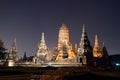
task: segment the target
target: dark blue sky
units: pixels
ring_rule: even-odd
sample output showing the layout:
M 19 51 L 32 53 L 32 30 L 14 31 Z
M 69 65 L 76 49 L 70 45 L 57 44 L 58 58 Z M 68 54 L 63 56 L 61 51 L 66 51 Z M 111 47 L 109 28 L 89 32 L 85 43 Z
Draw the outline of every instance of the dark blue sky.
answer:
M 120 1 L 118 0 L 0 0 L 0 39 L 5 43 L 5 47 L 9 50 L 12 44 L 14 36 L 15 37 L 17 38 L 17 47 L 19 51 L 21 57 L 26 50 L 28 56 L 36 54 L 35 53 L 35 49 L 36 51 L 37 44 L 41 37 L 41 33 L 45 31 L 45 35 L 47 46 L 52 50 L 57 44 L 57 37 L 59 29 L 61 24 L 64 23 L 67 25 L 70 30 L 70 40 L 73 45 L 80 42 L 81 35 L 82 31 L 82 24 L 85 24 L 87 30 L 88 36 L 92 46 L 94 45 L 94 38 L 95 34 L 98 34 L 100 43 L 102 46 L 102 41 L 104 41 L 108 51 L 110 55 L 113 54 L 120 54 L 120 26 Z

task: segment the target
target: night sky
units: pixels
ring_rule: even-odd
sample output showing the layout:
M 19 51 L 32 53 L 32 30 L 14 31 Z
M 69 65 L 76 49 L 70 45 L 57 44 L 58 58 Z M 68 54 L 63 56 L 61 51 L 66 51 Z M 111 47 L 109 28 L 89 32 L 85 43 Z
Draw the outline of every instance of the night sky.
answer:
M 13 42 L 13 38 L 16 37 L 17 41 L 17 48 L 19 52 L 19 55 L 22 56 L 26 50 L 27 56 L 31 56 L 34 55 L 37 47 L 37 45 L 41 38 L 41 33 L 44 32 L 45 34 L 46 44 L 52 51 L 57 44 L 57 37 L 60 26 L 64 22 L 68 27 L 70 31 L 70 41 L 73 45 L 74 47 L 75 42 L 79 44 L 81 36 L 82 30 L 82 25 L 85 23 L 88 36 L 89 39 L 92 46 L 94 45 L 94 38 L 96 34 L 98 35 L 100 44 L 102 45 L 103 40 L 110 55 L 116 54 L 120 54 L 120 4 L 119 0 L 42 0 L 0 0 L 0 38 L 4 43 L 5 47 L 9 50 Z

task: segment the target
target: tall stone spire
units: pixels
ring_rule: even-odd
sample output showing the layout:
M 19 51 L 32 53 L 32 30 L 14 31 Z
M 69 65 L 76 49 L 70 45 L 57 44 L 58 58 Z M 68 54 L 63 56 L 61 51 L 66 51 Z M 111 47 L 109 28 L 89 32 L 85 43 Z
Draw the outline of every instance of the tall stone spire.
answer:
M 99 44 L 98 37 L 99 36 L 95 35 L 95 41 L 93 51 L 93 57 L 96 57 L 101 58 L 103 55 L 102 51 Z
M 40 45 L 39 49 L 40 48 L 45 48 L 46 49 L 47 48 L 44 35 L 44 32 L 42 32 L 41 40 Z
M 24 52 L 23 59 L 23 61 L 27 61 L 27 57 L 26 52 Z
M 100 48 L 99 41 L 98 42 L 98 37 L 99 36 L 95 35 L 95 45 L 93 46 Z
M 84 23 L 83 25 L 82 36 L 82 37 L 87 36 L 85 25 Z
M 68 58 L 75 58 L 76 56 L 74 52 L 73 53 L 72 45 L 69 40 L 69 31 L 68 27 L 64 24 L 62 24 L 60 28 L 58 38 L 58 42 L 57 49 L 55 53 L 57 52 L 56 56 L 57 54 L 56 59 L 56 61 L 58 61 L 62 59 L 63 59 L 64 54 L 64 50 L 63 49 L 65 48 L 62 48 L 66 46 L 66 51 L 68 52 L 67 55 L 68 53 Z
M 16 38 L 14 38 L 13 42 L 12 49 L 14 49 L 14 51 L 17 51 L 16 40 Z
M 83 25 L 82 33 L 81 40 L 79 46 L 77 55 L 78 57 L 81 56 L 86 56 L 87 60 L 88 65 L 92 56 L 92 48 L 89 41 L 86 30 L 85 25 L 84 23 Z
M 33 62 L 38 62 L 36 63 L 42 62 L 46 62 L 47 60 L 47 58 L 46 58 L 49 53 L 50 52 L 48 47 L 46 45 L 44 34 L 44 32 L 42 32 L 42 34 L 40 42 L 38 44 L 37 50 L 35 55 L 33 59 Z
M 18 61 L 19 59 L 17 47 L 16 42 L 16 38 L 14 38 L 12 48 L 11 46 L 11 50 L 10 50 L 13 57 L 14 61 Z
M 85 27 L 85 24 L 83 24 L 83 27 L 81 39 L 79 47 L 78 51 L 79 50 L 78 52 L 80 52 L 78 53 L 82 55 L 83 53 L 85 55 L 87 51 L 89 51 L 91 47 L 90 44 L 87 34 Z M 88 55 L 89 55 L 89 54 L 88 53 Z
M 108 57 L 109 56 L 107 50 L 104 42 L 103 41 L 102 48 L 103 56 L 106 57 Z
M 111 64 L 110 60 L 109 55 L 106 48 L 104 41 L 102 45 L 102 50 L 103 54 L 102 58 L 103 62 L 102 60 L 102 65 L 110 65 Z

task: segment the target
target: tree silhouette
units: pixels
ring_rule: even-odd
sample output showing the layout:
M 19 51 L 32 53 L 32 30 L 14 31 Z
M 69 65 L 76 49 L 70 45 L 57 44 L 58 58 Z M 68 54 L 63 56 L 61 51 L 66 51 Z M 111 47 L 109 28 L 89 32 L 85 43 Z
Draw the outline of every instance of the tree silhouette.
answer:
M 0 41 L 0 59 L 5 59 L 8 53 L 5 51 L 8 49 L 5 49 L 4 44 L 1 39 Z

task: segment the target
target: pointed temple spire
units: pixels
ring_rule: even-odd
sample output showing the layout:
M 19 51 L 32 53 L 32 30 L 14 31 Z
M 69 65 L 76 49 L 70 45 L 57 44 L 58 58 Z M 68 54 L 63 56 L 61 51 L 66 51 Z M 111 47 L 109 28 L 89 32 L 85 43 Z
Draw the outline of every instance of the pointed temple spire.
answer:
M 104 57 L 108 57 L 109 56 L 107 50 L 104 42 L 103 41 L 102 48 L 102 49 Z
M 95 35 L 95 47 L 100 47 L 98 37 L 99 36 Z
M 42 34 L 40 42 L 38 43 L 38 47 L 36 51 L 36 53 L 33 59 L 33 62 L 38 62 L 36 63 L 40 62 L 44 62 L 48 60 L 46 58 L 47 56 L 50 52 L 48 47 L 46 46 L 44 32 L 42 32 Z
M 84 23 L 83 26 L 82 35 L 85 35 L 86 34 L 86 30 L 85 25 Z
M 11 52 L 13 56 L 14 61 L 18 61 L 19 59 L 17 47 L 16 42 L 16 38 L 14 38 L 12 47 L 11 48 Z
M 38 43 L 39 47 L 38 46 L 39 51 L 40 49 L 47 50 L 48 48 L 46 44 L 45 39 L 44 32 L 42 32 L 41 41 L 42 42 Z M 41 53 L 47 54 L 49 53 L 43 52 Z
M 15 62 L 19 60 L 18 52 L 16 44 L 16 38 L 14 38 L 12 46 L 10 49 L 8 56 L 8 59 L 13 59 L 14 62 L 15 60 Z
M 16 38 L 14 38 L 12 48 L 15 50 L 13 51 L 17 51 L 16 40 Z
M 91 48 L 89 47 L 91 47 L 90 44 L 87 34 L 85 27 L 85 24 L 83 24 L 82 34 L 81 39 L 79 46 L 79 50 L 80 52 L 78 53 L 83 54 L 87 51 L 88 48 L 87 47 Z
M 105 65 L 107 65 L 111 64 L 109 55 L 106 48 L 104 41 L 102 46 L 103 58 L 103 62 L 101 62 Z
M 42 32 L 42 34 L 40 42 L 39 41 L 38 45 L 39 50 L 40 48 L 45 49 L 47 48 L 45 40 L 44 32 Z
M 90 59 L 92 56 L 92 48 L 89 41 L 85 27 L 85 24 L 83 24 L 82 35 L 81 34 L 81 39 L 78 50 L 77 55 L 78 58 L 80 58 L 80 56 L 86 56 L 87 62 L 89 65 L 90 63 Z
M 102 49 L 100 47 L 98 37 L 99 36 L 95 35 L 95 41 L 93 51 L 93 57 L 96 57 L 101 58 L 103 56 Z
M 45 41 L 44 32 L 42 32 L 41 41 L 42 44 L 46 44 Z
M 27 61 L 27 57 L 26 52 L 24 52 L 23 59 L 23 61 Z
M 82 34 L 82 38 L 80 39 L 88 39 L 87 33 L 86 30 L 85 24 L 83 24 Z

